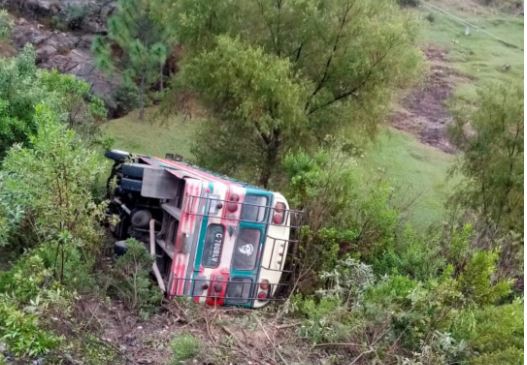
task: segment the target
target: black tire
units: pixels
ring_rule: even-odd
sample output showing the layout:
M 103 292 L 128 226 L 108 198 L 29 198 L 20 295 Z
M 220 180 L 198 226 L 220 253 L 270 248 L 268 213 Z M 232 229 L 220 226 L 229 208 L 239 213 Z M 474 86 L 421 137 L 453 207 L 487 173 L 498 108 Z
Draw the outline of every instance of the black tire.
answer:
M 136 210 L 131 213 L 130 222 L 132 226 L 132 227 L 139 228 L 147 228 L 151 219 L 152 219 L 152 214 L 149 210 L 143 209 L 138 209 L 140 210 Z
M 121 181 L 120 186 L 122 190 L 129 192 L 141 192 L 142 185 L 142 181 L 134 179 L 126 178 L 122 178 Z
M 142 179 L 145 167 L 145 165 L 144 164 L 134 163 L 126 163 L 122 165 L 121 170 L 123 176 L 136 179 Z
M 105 153 L 105 157 L 106 157 L 117 162 L 124 162 L 131 157 L 131 154 L 125 151 L 114 149 L 115 150 L 110 150 Z

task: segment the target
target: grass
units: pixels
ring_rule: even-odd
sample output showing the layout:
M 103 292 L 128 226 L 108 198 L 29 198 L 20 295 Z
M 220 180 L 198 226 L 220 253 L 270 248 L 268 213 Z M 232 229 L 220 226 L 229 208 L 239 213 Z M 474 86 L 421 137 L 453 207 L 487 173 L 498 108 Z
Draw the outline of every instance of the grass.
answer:
M 151 107 L 146 110 L 145 120 L 141 121 L 138 120 L 138 112 L 135 111 L 121 118 L 109 121 L 103 125 L 102 130 L 104 135 L 113 139 L 113 148 L 123 149 L 132 152 L 163 157 L 167 153 L 176 153 L 188 159 L 192 158 L 191 157 L 190 149 L 193 136 L 197 123 L 196 119 L 190 120 L 185 120 L 179 115 L 170 115 L 166 118 L 159 118 L 158 107 Z
M 432 8 L 421 7 L 420 14 L 423 18 L 421 41 L 425 44 L 432 44 L 449 49 L 448 57 L 453 67 L 469 78 L 466 83 L 457 88 L 455 96 L 469 102 L 476 97 L 476 87 L 489 82 L 501 81 L 506 83 L 523 81 L 523 58 L 523 17 L 504 13 L 484 7 L 479 7 L 477 11 L 462 10 L 453 6 L 447 1 L 436 0 L 432 4 L 446 10 L 452 14 L 467 21 L 505 41 L 511 45 L 504 44 L 478 29 L 470 28 L 470 35 L 465 34 L 466 26 L 449 16 Z M 424 19 L 428 14 L 432 14 L 434 20 L 432 22 Z
M 186 360 L 196 357 L 200 351 L 201 343 L 199 339 L 189 334 L 182 334 L 177 336 L 172 340 L 170 345 L 172 350 L 173 357 L 172 358 L 172 364 L 182 364 Z
M 429 225 L 440 223 L 443 219 L 446 211 L 444 206 L 449 194 L 452 182 L 447 180 L 448 169 L 452 166 L 455 157 L 419 142 L 412 135 L 390 128 L 385 128 L 380 134 L 373 145 L 366 151 L 365 158 L 359 163 L 359 167 L 367 177 L 382 175 L 393 184 L 396 190 L 395 198 L 398 206 L 408 206 L 405 212 L 409 221 L 417 228 L 425 230 Z

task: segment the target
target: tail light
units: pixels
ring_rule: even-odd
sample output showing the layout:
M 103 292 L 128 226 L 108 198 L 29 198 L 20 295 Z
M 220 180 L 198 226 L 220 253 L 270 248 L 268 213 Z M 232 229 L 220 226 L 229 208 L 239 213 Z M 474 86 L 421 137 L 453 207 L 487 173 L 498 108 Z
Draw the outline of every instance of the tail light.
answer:
M 268 280 L 265 279 L 261 281 L 259 285 L 260 290 L 257 295 L 257 300 L 260 301 L 264 301 L 268 300 L 270 292 L 270 288 L 271 288 L 270 284 Z
M 284 222 L 285 214 L 285 209 L 286 207 L 284 203 L 280 202 L 278 202 L 275 206 L 274 208 L 273 221 L 274 224 L 281 224 Z
M 238 208 L 240 197 L 236 194 L 232 194 L 229 200 L 226 205 L 228 211 L 232 213 L 236 212 Z
M 269 281 L 265 279 L 261 281 L 260 285 L 260 289 L 265 290 L 269 290 L 270 286 Z
M 225 301 L 226 289 L 229 278 L 228 272 L 222 272 L 220 273 L 211 275 L 211 281 L 208 287 L 208 291 L 207 295 L 206 304 L 213 306 L 223 306 Z

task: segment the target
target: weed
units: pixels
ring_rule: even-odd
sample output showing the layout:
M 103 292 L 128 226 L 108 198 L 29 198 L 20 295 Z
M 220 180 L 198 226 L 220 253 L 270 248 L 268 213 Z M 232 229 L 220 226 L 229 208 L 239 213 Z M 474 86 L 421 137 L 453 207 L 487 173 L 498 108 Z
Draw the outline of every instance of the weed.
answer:
M 172 363 L 174 365 L 183 363 L 184 361 L 195 357 L 199 354 L 201 346 L 200 340 L 196 337 L 192 335 L 188 334 L 183 334 L 178 336 L 177 336 L 172 340 L 170 345 L 173 353 L 172 359 Z

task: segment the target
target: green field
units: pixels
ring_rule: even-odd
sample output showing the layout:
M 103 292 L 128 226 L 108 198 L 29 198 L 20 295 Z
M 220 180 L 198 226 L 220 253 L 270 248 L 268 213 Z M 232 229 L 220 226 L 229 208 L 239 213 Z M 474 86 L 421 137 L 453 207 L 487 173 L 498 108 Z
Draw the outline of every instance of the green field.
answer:
M 102 128 L 104 135 L 113 139 L 113 147 L 139 153 L 159 156 L 163 156 L 167 153 L 177 153 L 188 159 L 192 158 L 190 151 L 193 135 L 197 123 L 196 119 L 186 120 L 175 114 L 160 118 L 158 114 L 158 109 L 154 107 L 146 110 L 145 120 L 139 122 L 137 110 L 121 118 L 112 120 L 104 124 Z
M 419 228 L 426 229 L 429 225 L 440 223 L 444 217 L 445 210 L 444 203 L 448 197 L 452 183 L 447 177 L 447 172 L 456 157 L 424 144 L 416 140 L 414 136 L 391 128 L 387 128 L 382 131 L 373 144 L 366 152 L 365 157 L 359 164 L 359 168 L 365 172 L 367 177 L 376 176 L 383 176 L 395 187 L 394 198 L 396 204 L 401 207 L 409 207 L 403 211 L 410 222 Z
M 524 60 L 523 43 L 523 17 L 503 13 L 493 9 L 481 6 L 474 8 L 464 9 L 451 5 L 449 1 L 441 0 L 430 2 L 424 2 L 419 11 L 419 15 L 422 19 L 422 25 L 421 42 L 425 45 L 432 44 L 447 49 L 449 53 L 447 57 L 453 67 L 467 77 L 466 83 L 459 86 L 456 90 L 456 96 L 470 102 L 476 97 L 476 87 L 486 83 L 498 81 L 511 82 L 523 82 L 523 70 Z M 468 35 L 466 34 L 467 26 L 463 20 L 481 29 L 468 26 Z M 447 14 L 440 10 L 447 10 Z M 434 20 L 429 21 L 427 17 Z

